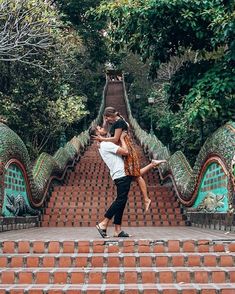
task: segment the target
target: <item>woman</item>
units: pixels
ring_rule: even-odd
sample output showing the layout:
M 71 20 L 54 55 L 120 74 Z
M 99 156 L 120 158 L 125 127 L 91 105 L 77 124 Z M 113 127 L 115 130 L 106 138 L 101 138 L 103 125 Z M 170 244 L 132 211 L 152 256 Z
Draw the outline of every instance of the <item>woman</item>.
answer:
M 146 183 L 141 174 L 140 168 L 140 164 L 138 156 L 136 150 L 135 150 L 131 141 L 130 136 L 125 137 L 126 146 L 127 144 L 129 154 L 124 157 L 125 169 L 125 174 L 128 176 L 134 176 L 140 188 L 144 198 L 145 213 L 148 211 L 151 201 L 148 196 Z M 129 126 L 123 117 L 112 107 L 106 107 L 104 111 L 104 117 L 105 123 L 104 127 L 107 131 L 107 123 L 111 123 L 111 127 L 109 131 L 110 137 L 104 138 L 100 136 L 96 136 L 95 140 L 101 141 L 105 141 L 112 142 L 118 145 L 120 138 L 123 131 L 127 131 L 128 133 Z M 165 163 L 165 160 L 153 160 L 152 162 L 156 164 L 156 166 L 161 163 Z

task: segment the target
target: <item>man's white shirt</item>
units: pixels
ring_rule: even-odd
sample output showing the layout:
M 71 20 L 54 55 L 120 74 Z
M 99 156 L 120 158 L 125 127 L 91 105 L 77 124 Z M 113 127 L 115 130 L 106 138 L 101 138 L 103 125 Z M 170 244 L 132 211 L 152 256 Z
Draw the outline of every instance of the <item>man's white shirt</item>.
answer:
M 110 174 L 113 180 L 126 176 L 125 174 L 124 165 L 124 161 L 122 157 L 116 153 L 119 147 L 119 146 L 111 142 L 101 142 L 100 145 L 99 151 L 102 158 L 108 167 L 110 171 Z

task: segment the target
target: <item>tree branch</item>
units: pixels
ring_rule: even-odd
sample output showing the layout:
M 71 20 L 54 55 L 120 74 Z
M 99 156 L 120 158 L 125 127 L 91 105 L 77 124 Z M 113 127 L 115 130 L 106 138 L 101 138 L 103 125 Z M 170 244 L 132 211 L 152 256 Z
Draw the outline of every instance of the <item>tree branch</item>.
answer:
M 42 11 L 45 10 L 44 4 L 35 5 L 31 7 L 27 7 L 27 0 L 16 1 L 14 0 L 4 0 L 0 5 L 0 61 L 17 61 L 33 65 L 45 70 L 45 69 L 40 60 L 36 60 L 35 56 L 40 54 L 42 50 L 46 50 L 53 47 L 53 39 L 50 33 L 50 29 L 54 27 L 53 20 L 48 16 L 46 19 Z

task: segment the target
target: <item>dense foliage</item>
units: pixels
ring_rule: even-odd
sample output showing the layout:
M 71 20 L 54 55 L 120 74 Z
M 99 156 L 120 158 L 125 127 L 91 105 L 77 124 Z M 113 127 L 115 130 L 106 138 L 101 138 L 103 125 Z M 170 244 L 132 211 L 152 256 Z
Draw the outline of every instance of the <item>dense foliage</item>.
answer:
M 98 62 L 94 65 L 91 60 L 92 53 L 84 38 L 84 32 L 80 33 L 78 29 L 74 27 L 72 23 L 61 21 L 64 16 L 54 1 L 34 0 L 0 0 L 0 25 L 1 29 L 0 38 L 0 102 L 1 116 L 7 119 L 7 123 L 14 131 L 18 133 L 26 144 L 33 159 L 43 150 L 51 153 L 58 149 L 66 134 L 67 140 L 81 131 L 89 120 L 95 115 L 100 104 L 103 85 L 103 68 Z M 92 35 L 89 40 L 92 44 Z
M 103 64 L 108 60 L 125 71 L 125 78 L 133 110 L 143 128 L 150 129 L 151 116 L 155 134 L 173 151 L 180 149 L 193 161 L 207 136 L 227 121 L 235 118 L 234 108 L 235 102 L 235 1 L 225 0 L 92 0 L 37 0 L 0 0 L 0 105 L 1 115 L 7 119 L 8 125 L 18 133 L 29 148 L 31 154 L 34 158 L 43 150 L 51 153 L 57 149 L 65 135 L 69 139 L 85 127 L 88 121 L 96 115 L 104 82 Z M 156 104 L 149 106 L 147 100 L 151 96 L 155 97 Z
M 107 18 L 109 25 L 108 37 L 114 49 L 119 50 L 127 49 L 132 52 L 139 55 L 143 61 L 149 64 L 149 75 L 155 80 L 145 97 L 145 108 L 141 117 L 142 123 L 149 124 L 149 117 L 152 112 L 153 118 L 154 130 L 161 140 L 173 150 L 181 149 L 193 161 L 207 136 L 220 126 L 230 119 L 235 119 L 234 107 L 235 103 L 235 8 L 235 1 L 217 0 L 194 1 L 186 0 L 121 0 L 117 1 L 103 1 L 96 11 L 97 17 Z M 152 109 L 147 104 L 147 99 L 150 95 L 155 97 L 156 103 Z M 170 71 L 168 79 L 161 79 L 161 73 L 164 68 Z M 143 109 L 143 101 L 136 101 L 132 104 L 138 109 Z M 187 52 L 191 52 L 192 57 L 183 58 Z M 173 67 L 177 59 L 179 66 Z
M 73 0 L 55 0 L 63 14 L 62 19 L 67 23 L 72 23 L 74 27 L 79 33 L 82 38 L 85 45 L 87 49 L 87 56 L 90 60 L 91 64 L 95 65 L 106 62 L 108 57 L 108 52 L 105 40 L 102 33 L 107 23 L 101 18 L 98 22 L 91 14 L 87 13 L 92 9 L 96 8 L 101 2 L 101 0 L 79 0 L 81 1 Z

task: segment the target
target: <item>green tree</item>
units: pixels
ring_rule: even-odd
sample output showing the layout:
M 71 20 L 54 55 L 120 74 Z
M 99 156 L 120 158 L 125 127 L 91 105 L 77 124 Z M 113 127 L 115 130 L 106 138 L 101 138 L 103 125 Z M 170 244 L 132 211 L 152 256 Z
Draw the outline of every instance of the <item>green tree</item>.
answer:
M 70 25 L 61 23 L 60 14 L 55 5 L 52 5 L 50 1 L 39 1 L 29 0 L 19 1 L 7 0 L 1 2 L 3 9 L 1 12 L 4 16 L 10 14 L 12 23 L 17 23 L 18 18 L 23 20 L 25 16 L 29 15 L 29 21 L 33 16 L 33 22 L 44 23 L 41 27 L 50 42 L 50 46 L 35 49 L 35 54 L 27 53 L 28 47 L 22 42 L 20 47 L 14 52 L 19 57 L 12 60 L 4 60 L 0 61 L 0 68 L 1 72 L 0 81 L 0 104 L 1 114 L 7 118 L 9 126 L 19 134 L 28 147 L 33 159 L 42 151 L 53 152 L 59 147 L 61 134 L 65 133 L 68 140 L 84 128 L 83 120 L 89 112 L 89 104 L 91 104 L 91 115 L 95 115 L 101 98 L 102 88 L 104 84 L 103 78 L 103 74 L 100 69 L 94 70 L 89 57 L 88 50 L 80 34 Z M 0 41 L 6 39 L 8 35 L 12 33 L 12 29 L 9 25 L 10 31 L 6 29 L 0 36 Z M 10 9 L 18 6 L 22 8 L 18 10 L 18 14 L 14 14 Z M 36 41 L 40 42 L 40 38 L 35 37 Z M 53 21 L 53 26 L 49 25 L 50 21 Z M 28 32 L 24 37 L 28 40 Z M 25 53 L 29 54 L 24 56 Z
M 56 12 L 50 4 L 42 0 L 36 1 L 20 0 L 22 1 L 0 0 L 0 7 L 0 61 L 17 61 L 39 67 L 43 69 L 46 69 L 41 60 L 36 58 L 39 55 L 53 46 L 54 28 L 58 21 Z
M 97 22 L 93 15 L 89 13 L 90 10 L 96 8 L 101 2 L 101 0 L 84 0 L 80 1 L 74 0 L 56 0 L 57 5 L 63 14 L 63 19 L 67 24 L 71 23 L 74 27 L 79 33 L 82 38 L 85 45 L 87 49 L 91 63 L 94 68 L 101 63 L 103 64 L 107 61 L 108 55 L 108 50 L 106 46 L 105 40 L 103 37 L 103 31 L 107 23 L 101 19 Z
M 156 93 L 157 100 L 165 102 L 160 104 L 162 111 L 156 106 L 153 116 L 156 134 L 173 150 L 180 149 L 193 160 L 208 134 L 230 119 L 234 119 L 235 90 L 234 85 L 235 41 L 235 5 L 234 1 L 214 0 L 199 1 L 177 0 L 172 1 L 168 0 L 127 0 L 103 1 L 96 11 L 97 19 L 106 17 L 109 29 L 108 36 L 112 46 L 116 50 L 126 48 L 132 52 L 141 56 L 142 60 L 150 64 L 150 76 L 156 80 L 151 93 L 162 92 L 161 100 Z M 173 72 L 168 81 L 163 81 L 159 71 L 165 63 L 169 69 L 173 58 L 181 58 L 187 51 L 194 52 L 196 59 L 184 61 Z M 147 123 L 148 106 L 146 106 L 143 117 Z
M 189 48 L 195 51 L 200 50 L 212 51 L 224 45 L 228 46 L 227 53 L 231 53 L 234 47 L 234 21 L 235 15 L 234 8 L 235 4 L 231 1 L 215 0 L 202 1 L 198 0 L 193 1 L 185 0 L 166 1 L 162 0 L 158 1 L 154 0 L 133 0 L 129 1 L 123 0 L 118 1 L 104 1 L 97 10 L 98 15 L 102 18 L 105 16 L 110 23 L 109 28 L 109 35 L 113 45 L 117 49 L 126 45 L 132 51 L 141 55 L 144 60 L 152 58 L 151 72 L 154 77 L 161 62 L 166 62 L 170 60 L 171 56 L 183 54 L 185 48 Z M 231 59 L 234 54 L 230 54 Z

